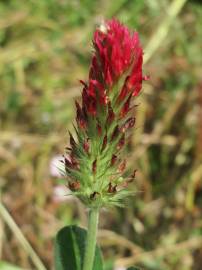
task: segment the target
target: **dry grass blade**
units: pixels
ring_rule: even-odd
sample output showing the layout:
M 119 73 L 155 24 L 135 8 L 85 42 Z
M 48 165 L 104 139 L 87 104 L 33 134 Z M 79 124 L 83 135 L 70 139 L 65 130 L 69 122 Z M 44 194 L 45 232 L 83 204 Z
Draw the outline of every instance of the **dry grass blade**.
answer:
M 28 14 L 25 12 L 19 12 L 15 14 L 14 15 L 11 11 L 11 14 L 7 14 L 7 18 L 5 19 L 1 19 L 0 22 L 0 29 L 3 29 L 9 27 L 18 23 L 25 20 L 26 19 Z
M 197 186 L 202 179 L 202 164 L 193 170 L 193 172 L 189 178 L 188 177 L 189 182 L 187 190 L 186 199 L 186 206 L 187 210 L 192 211 L 194 206 L 195 192 L 195 190 Z
M 3 241 L 3 228 L 4 224 L 2 219 L 0 219 L 0 261 L 2 256 Z M 1 188 L 0 190 L 0 203 L 1 201 Z
M 132 256 L 127 258 L 123 258 L 117 259 L 116 264 L 118 266 L 122 266 L 127 267 L 135 264 L 139 262 L 143 262 L 145 259 L 146 258 L 150 257 L 154 260 L 155 257 L 164 257 L 172 253 L 181 252 L 188 249 L 194 249 L 200 247 L 202 244 L 202 237 L 193 237 L 183 242 L 177 243 L 173 245 L 170 245 L 166 247 L 160 247 L 154 250 L 137 254 L 134 256 Z
M 137 147 L 135 152 L 132 156 L 131 160 L 131 164 L 136 160 L 141 157 L 151 144 L 155 143 L 160 142 L 163 134 L 170 125 L 175 115 L 178 111 L 180 107 L 181 107 L 183 103 L 187 98 L 187 93 L 185 92 L 179 92 L 176 97 L 176 102 L 171 105 L 169 109 L 165 114 L 162 119 L 158 122 L 156 124 L 151 134 L 149 134 L 149 141 L 145 136 L 143 140 L 144 142 L 143 144 L 141 140 L 141 144 Z M 172 140 L 172 144 L 174 142 L 175 144 L 176 140 Z M 145 137 L 147 139 L 144 141 Z
M 145 63 L 149 61 L 152 56 L 157 50 L 160 46 L 167 35 L 170 27 L 172 23 L 183 7 L 187 0 L 176 0 L 172 2 L 172 3 L 169 7 L 167 13 L 167 15 L 154 34 L 151 38 L 147 45 L 145 49 L 144 62 Z
M 142 248 L 130 241 L 124 237 L 117 234 L 117 233 L 107 230 L 99 230 L 98 235 L 98 240 L 101 246 L 105 246 L 120 245 L 128 249 L 134 254 L 138 254 L 142 252 L 143 252 Z
M 2 203 L 0 203 L 0 214 L 5 222 L 9 227 L 18 240 L 19 242 L 30 257 L 37 270 L 46 270 L 46 268 L 34 250 L 30 244 L 27 240 L 18 226 L 15 222 L 12 217 Z

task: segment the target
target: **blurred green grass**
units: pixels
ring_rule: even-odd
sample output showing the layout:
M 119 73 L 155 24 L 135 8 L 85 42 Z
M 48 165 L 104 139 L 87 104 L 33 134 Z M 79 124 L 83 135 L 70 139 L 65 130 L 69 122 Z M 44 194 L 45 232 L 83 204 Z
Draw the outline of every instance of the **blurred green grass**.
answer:
M 69 197 L 67 202 L 58 202 L 54 200 L 53 192 L 58 184 L 58 180 L 50 174 L 50 160 L 58 154 L 62 154 L 67 143 L 67 130 L 71 129 L 74 116 L 74 99 L 78 98 L 81 90 L 78 80 L 87 78 L 92 48 L 91 42 L 93 30 L 105 18 L 116 17 L 133 29 L 138 29 L 147 56 L 153 36 L 158 44 L 158 29 L 166 20 L 171 2 L 164 0 L 143 1 L 121 0 L 114 1 L 98 0 L 72 1 L 58 0 L 25 1 L 9 0 L 0 2 L 0 181 L 2 202 L 8 209 L 12 216 L 47 268 L 52 269 L 52 251 L 53 239 L 57 229 L 64 225 L 73 223 L 86 224 L 85 212 L 82 206 Z M 129 168 L 138 168 L 137 181 L 133 184 L 139 191 L 126 209 L 115 209 L 102 213 L 99 238 L 106 260 L 114 259 L 117 265 L 125 265 L 134 264 L 148 270 L 200 270 L 202 263 L 202 216 L 201 211 L 202 199 L 202 142 L 202 88 L 201 84 L 202 8 L 200 1 L 188 1 L 169 27 L 157 50 L 153 53 L 144 67 L 145 74 L 149 74 L 151 78 L 149 82 L 144 84 L 143 91 L 137 101 L 140 105 L 137 112 L 137 128 L 132 136 L 128 153 Z M 26 269 L 36 269 L 32 260 L 16 239 L 15 234 L 7 225 L 3 218 L 0 225 L 0 258 Z

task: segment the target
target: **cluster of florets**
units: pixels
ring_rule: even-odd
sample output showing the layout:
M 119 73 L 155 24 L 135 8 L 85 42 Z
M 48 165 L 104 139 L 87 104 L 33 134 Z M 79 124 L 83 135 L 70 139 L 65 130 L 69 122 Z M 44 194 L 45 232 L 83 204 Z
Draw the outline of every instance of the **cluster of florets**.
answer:
M 76 117 L 77 127 L 75 127 L 76 139 L 70 133 L 70 145 L 67 149 L 64 161 L 66 174 L 68 179 L 68 184 L 73 193 L 79 197 L 84 203 L 90 207 L 98 207 L 110 205 L 121 205 L 123 199 L 129 195 L 127 186 L 135 178 L 135 170 L 130 177 L 122 177 L 126 167 L 126 161 L 122 157 L 121 153 L 128 135 L 127 131 L 133 127 L 135 123 L 135 118 L 131 116 L 133 97 L 137 96 L 141 89 L 143 77 L 142 74 L 142 62 L 143 54 L 137 32 L 131 33 L 126 27 L 114 19 L 107 22 L 95 31 L 93 40 L 94 52 L 90 69 L 88 82 L 80 81 L 83 86 L 82 97 L 82 104 L 76 103 Z

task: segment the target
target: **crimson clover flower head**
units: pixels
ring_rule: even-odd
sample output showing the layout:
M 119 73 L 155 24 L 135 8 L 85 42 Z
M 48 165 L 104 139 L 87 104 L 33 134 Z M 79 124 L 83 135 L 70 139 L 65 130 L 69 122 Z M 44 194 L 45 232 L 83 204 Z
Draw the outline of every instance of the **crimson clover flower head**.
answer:
M 127 188 L 128 184 L 135 178 L 135 171 L 131 176 L 126 178 L 123 176 L 126 166 L 126 161 L 123 157 L 123 150 L 128 136 L 128 132 L 135 124 L 135 117 L 131 116 L 134 98 L 139 94 L 142 86 L 142 81 L 146 78 L 142 74 L 143 53 L 137 32 L 132 32 L 125 26 L 115 19 L 106 22 L 95 31 L 93 41 L 94 51 L 92 57 L 88 81 L 80 81 L 83 87 L 81 105 L 76 100 L 76 114 L 75 139 L 70 133 L 70 145 L 67 149 L 64 160 L 65 172 L 67 176 L 69 188 L 78 197 L 89 207 L 100 207 L 113 205 L 122 206 L 124 199 L 130 195 L 130 191 Z

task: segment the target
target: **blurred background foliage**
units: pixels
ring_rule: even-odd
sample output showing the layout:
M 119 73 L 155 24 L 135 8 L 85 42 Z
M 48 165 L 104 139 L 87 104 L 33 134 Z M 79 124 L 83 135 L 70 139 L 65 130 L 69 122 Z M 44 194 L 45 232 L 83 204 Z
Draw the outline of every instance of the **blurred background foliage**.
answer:
M 138 191 L 126 209 L 103 210 L 100 223 L 99 242 L 102 248 L 106 262 L 106 268 L 123 269 L 127 266 L 136 265 L 148 270 L 201 270 L 202 264 L 202 83 L 201 75 L 202 71 L 202 1 L 168 0 L 118 0 L 114 1 L 100 0 L 39 0 L 0 0 L 0 187 L 1 191 L 0 210 L 0 269 L 36 269 L 40 270 L 52 269 L 53 255 L 53 241 L 56 231 L 64 225 L 75 223 L 82 226 L 86 226 L 86 212 L 82 205 L 70 196 L 64 196 L 68 191 L 61 180 L 57 180 L 54 161 L 62 155 L 68 140 L 67 129 L 71 130 L 74 117 L 74 100 L 79 98 L 81 90 L 78 80 L 87 78 L 92 48 L 91 40 L 94 29 L 105 18 L 116 17 L 133 29 L 139 30 L 145 53 L 144 73 L 150 75 L 150 81 L 143 84 L 143 92 L 137 99 L 137 123 L 128 148 L 128 168 L 137 168 L 138 172 L 134 186 Z

